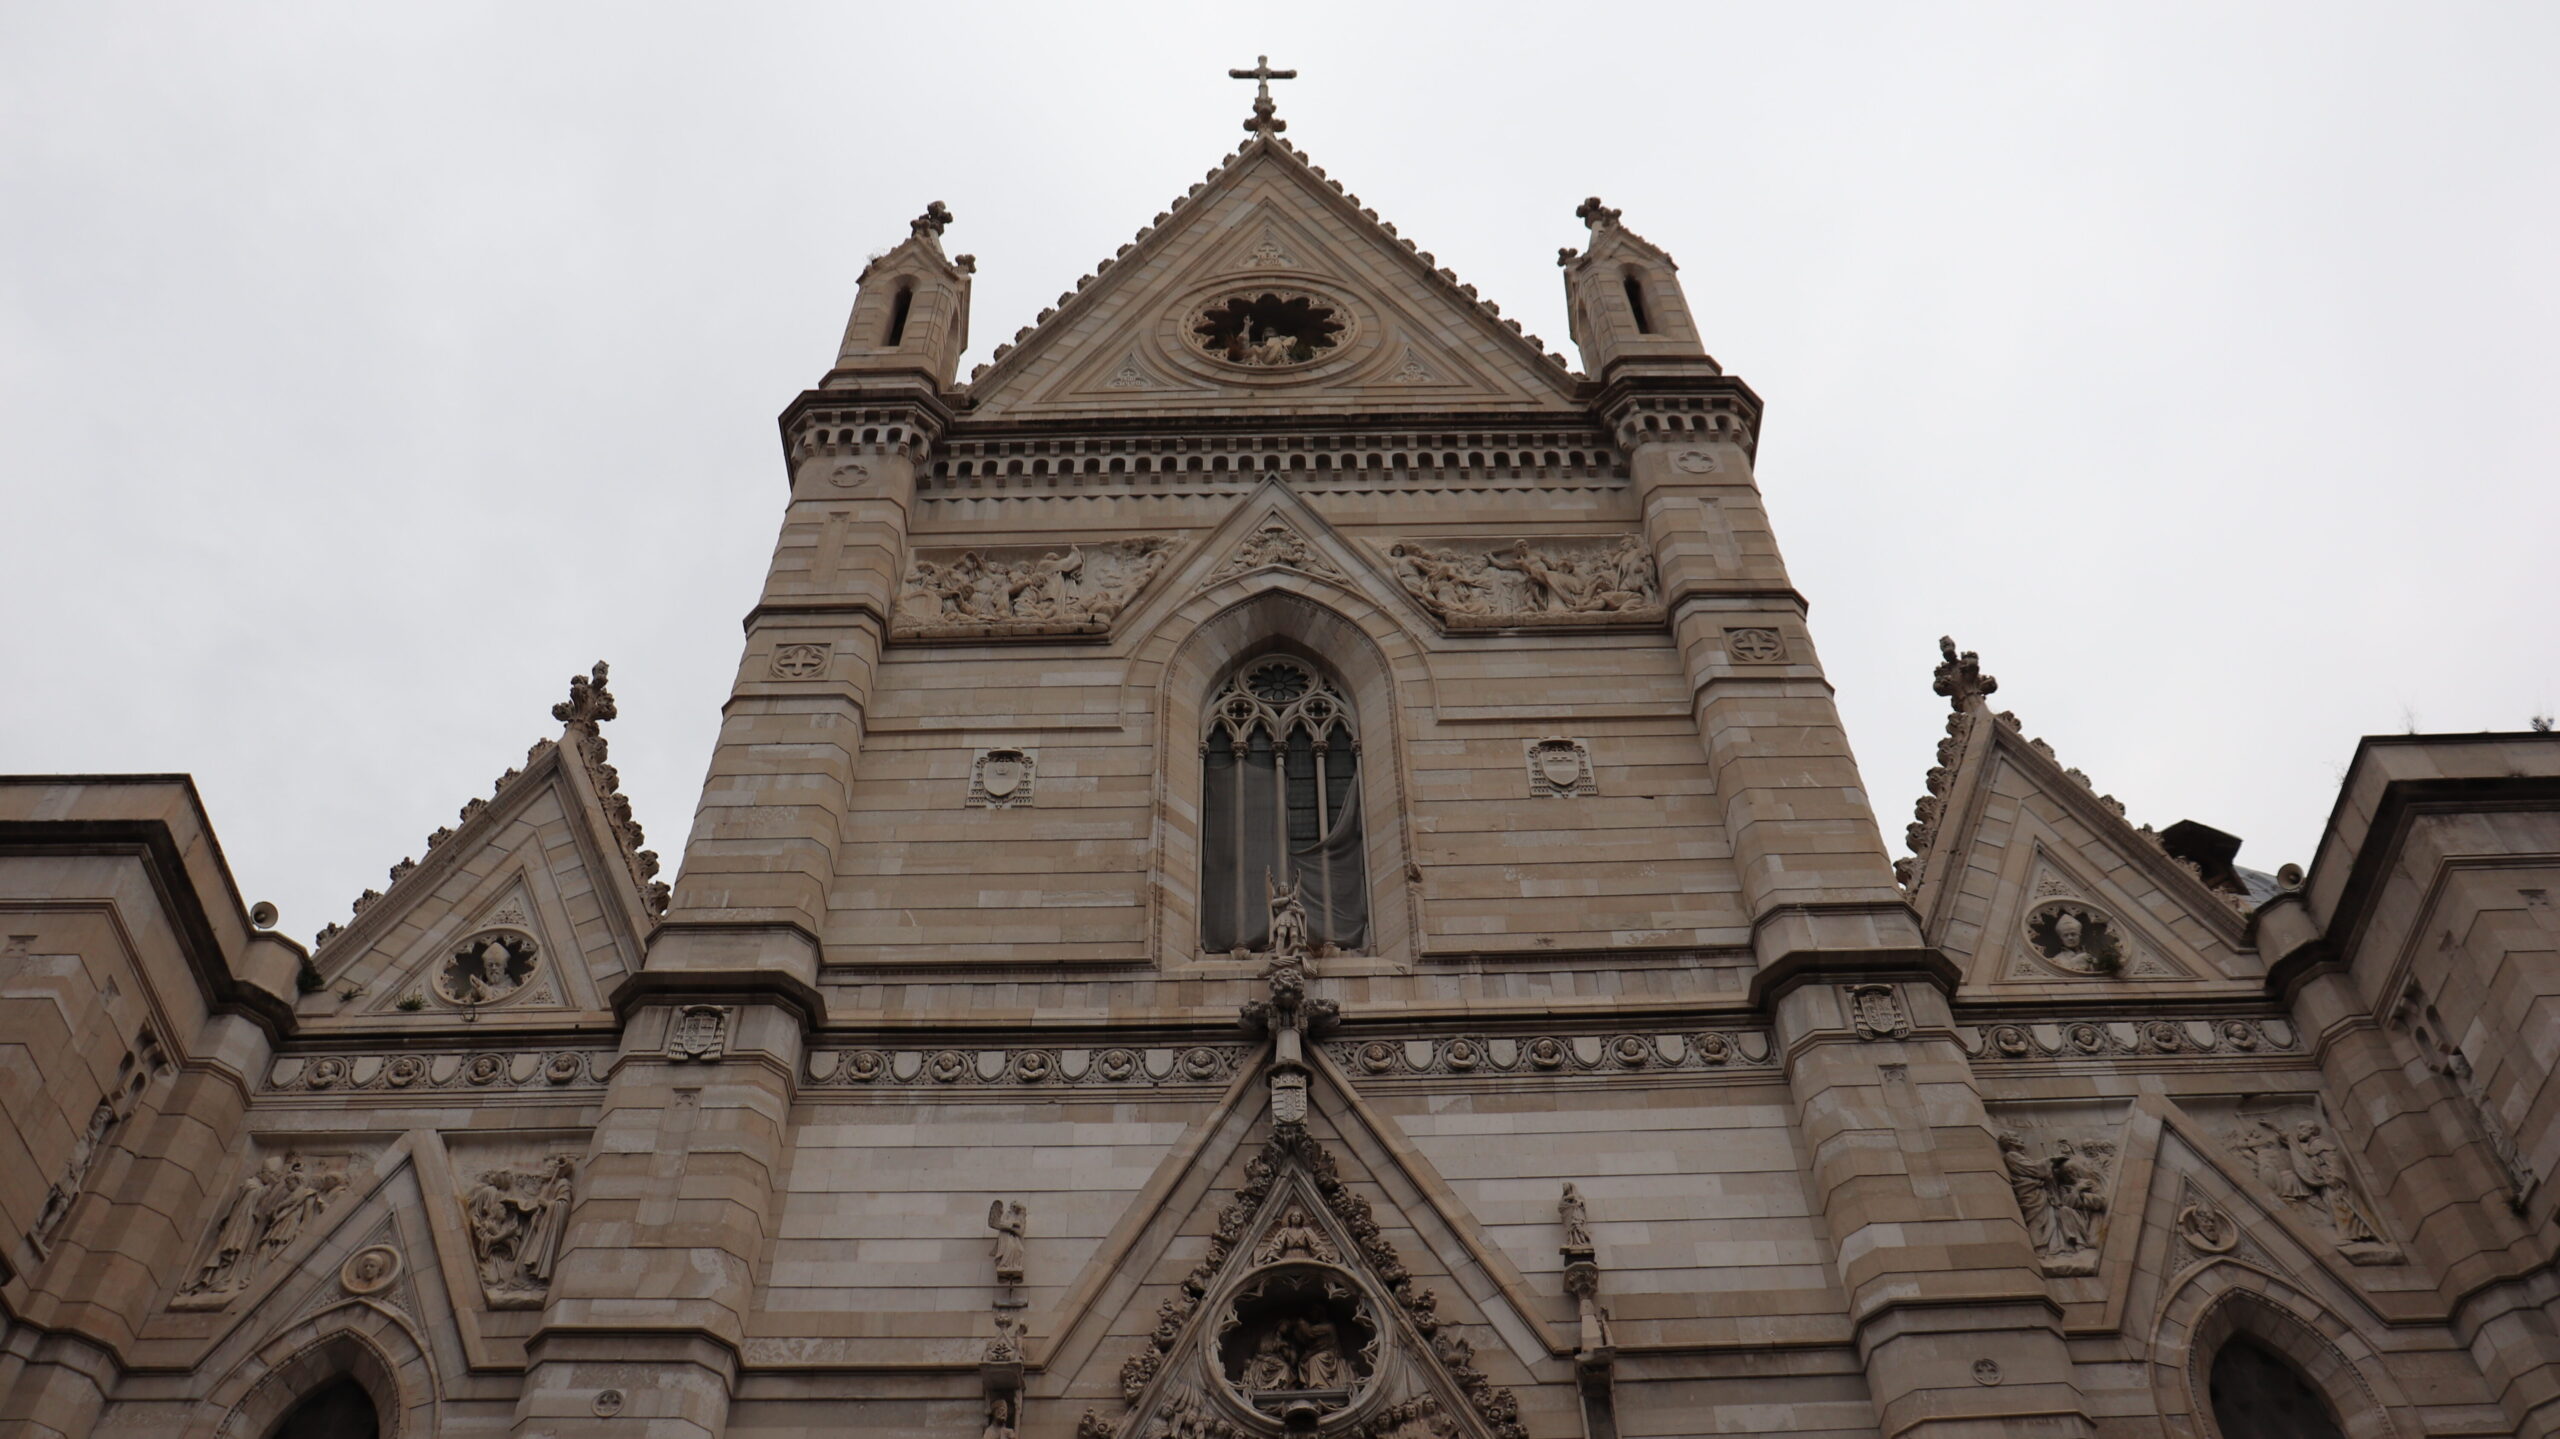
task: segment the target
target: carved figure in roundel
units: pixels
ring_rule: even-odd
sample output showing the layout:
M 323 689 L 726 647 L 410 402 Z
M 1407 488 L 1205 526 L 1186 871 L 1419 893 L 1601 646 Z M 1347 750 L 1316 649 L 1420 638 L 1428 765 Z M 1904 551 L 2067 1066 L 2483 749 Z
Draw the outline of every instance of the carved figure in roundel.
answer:
M 1228 293 L 1216 296 L 1194 313 L 1189 326 L 1190 338 L 1202 353 L 1231 364 L 1254 369 L 1277 369 L 1307 364 L 1336 352 L 1350 329 L 1349 311 L 1321 295 L 1294 289 Z
M 2112 975 L 2125 968 L 2125 956 L 2111 920 L 2104 912 L 2078 900 L 2056 900 L 2040 904 L 2030 911 L 2025 925 L 2028 942 L 2046 963 L 2073 974 Z
M 533 937 L 521 931 L 501 928 L 478 931 L 462 941 L 434 971 L 432 983 L 437 994 L 450 1004 L 469 1007 L 494 1003 L 516 995 L 532 978 L 540 962 L 540 947 Z
M 1348 1275 L 1326 1267 L 1298 1264 L 1275 1269 L 1236 1295 L 1220 1328 L 1218 1359 L 1221 1372 L 1239 1395 L 1256 1408 L 1278 1416 L 1322 1414 L 1344 1408 L 1366 1389 L 1380 1365 L 1382 1333 L 1365 1295 Z

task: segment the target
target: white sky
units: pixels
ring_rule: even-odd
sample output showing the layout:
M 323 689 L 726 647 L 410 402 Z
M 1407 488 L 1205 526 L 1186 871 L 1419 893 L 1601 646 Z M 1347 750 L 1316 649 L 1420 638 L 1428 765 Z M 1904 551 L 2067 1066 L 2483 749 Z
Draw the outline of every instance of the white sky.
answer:
M 658 849 L 677 855 L 785 498 L 773 416 L 830 361 L 861 265 L 935 197 L 959 216 L 947 243 L 979 256 L 974 364 L 1234 147 L 1251 92 L 1224 72 L 1265 52 L 1305 77 L 1277 87 L 1290 138 L 1418 242 L 1568 355 L 1554 250 L 1583 239 L 1573 206 L 1596 191 L 1677 258 L 1711 351 L 1769 402 L 1759 476 L 1895 852 L 1944 713 L 1928 682 L 1941 632 L 1981 651 L 2007 705 L 2145 822 L 2198 818 L 2244 836 L 2243 864 L 2307 860 L 2358 734 L 2517 727 L 2560 704 L 2554 393 L 2560 390 L 2560 10 L 2547 6 L 1267 6 L 61 5 L 0 1 L 0 771 L 193 772 L 242 885 L 306 938 L 546 734 L 571 672 L 614 663 L 614 756 Z

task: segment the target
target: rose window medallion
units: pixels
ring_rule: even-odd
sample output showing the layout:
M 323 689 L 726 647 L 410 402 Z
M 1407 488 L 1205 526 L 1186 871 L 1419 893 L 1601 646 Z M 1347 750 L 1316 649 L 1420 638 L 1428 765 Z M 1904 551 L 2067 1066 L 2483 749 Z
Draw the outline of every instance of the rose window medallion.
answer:
M 1275 370 L 1307 365 L 1337 353 L 1351 329 L 1349 312 L 1333 301 L 1308 291 L 1274 289 L 1221 292 L 1192 314 L 1187 337 L 1202 355 L 1250 369 Z
M 1279 1418 L 1308 1420 L 1346 1408 L 1368 1389 L 1379 1365 L 1383 1335 L 1364 1293 L 1350 1275 L 1328 1265 L 1301 1262 L 1274 1266 L 1252 1280 L 1233 1298 L 1223 1318 L 1216 1354 L 1220 1373 L 1253 1410 Z
M 528 933 L 504 928 L 479 931 L 458 944 L 435 970 L 431 981 L 439 998 L 459 1007 L 473 1007 L 499 1002 L 522 991 L 535 972 L 541 958 L 538 944 Z

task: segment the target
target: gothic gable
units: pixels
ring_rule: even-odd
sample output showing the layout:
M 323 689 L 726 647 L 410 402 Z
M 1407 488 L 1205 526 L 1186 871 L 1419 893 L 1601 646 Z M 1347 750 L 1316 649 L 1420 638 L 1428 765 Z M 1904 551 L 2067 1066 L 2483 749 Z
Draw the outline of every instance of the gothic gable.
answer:
M 463 1017 L 486 1023 L 519 1014 L 555 1021 L 567 1012 L 603 1012 L 611 986 L 636 969 L 657 902 L 647 879 L 657 862 L 640 844 L 593 717 L 571 718 L 562 738 L 533 745 L 524 766 L 501 776 L 491 797 L 463 805 L 457 826 L 431 834 L 424 858 L 395 865 L 389 890 L 362 898 L 351 924 L 324 931 L 313 959 L 326 990 L 342 1003 L 304 1016 L 307 1023 L 340 1018 L 438 1023 Z M 590 694 L 602 694 L 602 682 L 580 679 Z
M 2024 734 L 2013 715 L 1992 712 L 1982 700 L 1997 684 L 1946 642 L 1939 686 L 1955 706 L 1909 836 L 1915 855 L 1903 866 L 1929 939 L 1963 967 L 1969 986 L 2032 986 L 2083 997 L 2092 985 L 2139 987 L 2146 993 L 2257 977 L 2257 956 L 2244 945 L 2242 912 L 2127 820 L 2120 802 L 2096 792 L 2084 774 L 2062 766 L 2047 745 Z
M 1251 141 L 1006 347 L 971 387 L 977 417 L 1009 419 L 1078 417 L 1266 405 L 1291 410 L 1571 409 L 1573 380 L 1560 361 L 1454 278 L 1276 137 Z

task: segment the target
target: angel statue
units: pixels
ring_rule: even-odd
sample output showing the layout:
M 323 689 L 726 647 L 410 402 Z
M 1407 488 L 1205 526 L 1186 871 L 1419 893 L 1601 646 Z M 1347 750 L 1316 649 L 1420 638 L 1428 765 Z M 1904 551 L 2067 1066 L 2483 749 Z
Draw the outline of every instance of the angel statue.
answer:
M 1015 1285 L 1023 1282 L 1025 1273 L 1024 1238 L 1027 1226 L 1027 1208 L 1020 1200 L 1011 1203 L 998 1199 L 991 1202 L 987 1220 L 988 1226 L 995 1231 L 994 1252 L 997 1279 L 1001 1284 Z

